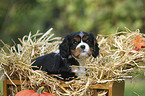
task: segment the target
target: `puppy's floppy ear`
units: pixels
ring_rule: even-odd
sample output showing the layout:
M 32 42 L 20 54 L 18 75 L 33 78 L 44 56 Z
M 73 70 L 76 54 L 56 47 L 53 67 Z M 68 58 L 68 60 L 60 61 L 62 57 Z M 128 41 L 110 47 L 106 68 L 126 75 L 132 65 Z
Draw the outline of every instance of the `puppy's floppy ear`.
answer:
M 64 58 L 68 58 L 68 57 L 70 54 L 69 43 L 70 39 L 70 35 L 67 35 L 62 42 L 59 47 L 60 53 L 60 55 Z
M 96 38 L 95 38 L 93 33 L 90 33 L 90 35 L 93 40 L 94 46 L 93 44 L 93 49 L 92 56 L 96 58 L 99 54 L 99 49 L 98 44 Z

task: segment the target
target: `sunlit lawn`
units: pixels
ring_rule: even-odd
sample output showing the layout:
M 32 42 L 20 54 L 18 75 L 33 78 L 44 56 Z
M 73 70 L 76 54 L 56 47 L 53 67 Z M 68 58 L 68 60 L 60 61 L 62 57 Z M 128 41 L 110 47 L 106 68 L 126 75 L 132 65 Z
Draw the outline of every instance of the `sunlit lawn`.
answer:
M 125 94 L 124 92 L 125 96 L 145 96 L 145 78 L 144 80 L 142 79 L 140 80 L 135 80 L 133 81 L 129 80 L 125 80 Z M 3 91 L 3 87 L 1 86 L 3 86 L 2 81 L 0 81 L 0 85 L 1 93 Z
M 0 95 L 3 90 L 3 84 L 1 79 L 0 82 Z
M 145 96 L 145 79 L 141 79 L 137 80 L 133 80 L 135 81 L 127 80 L 125 82 L 125 96 Z

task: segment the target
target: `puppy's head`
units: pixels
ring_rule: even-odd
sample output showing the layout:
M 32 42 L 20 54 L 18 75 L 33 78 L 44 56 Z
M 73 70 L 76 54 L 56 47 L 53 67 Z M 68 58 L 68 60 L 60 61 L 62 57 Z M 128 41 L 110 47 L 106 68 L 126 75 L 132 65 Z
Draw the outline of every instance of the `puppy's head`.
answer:
M 68 58 L 68 56 L 72 55 L 74 57 L 79 59 L 79 58 L 83 57 L 87 57 L 91 55 L 94 57 L 95 57 L 99 54 L 99 50 L 97 41 L 92 33 L 88 33 L 80 31 L 78 32 L 76 32 L 72 34 L 66 36 L 62 43 L 61 43 L 59 47 L 61 56 L 64 58 Z

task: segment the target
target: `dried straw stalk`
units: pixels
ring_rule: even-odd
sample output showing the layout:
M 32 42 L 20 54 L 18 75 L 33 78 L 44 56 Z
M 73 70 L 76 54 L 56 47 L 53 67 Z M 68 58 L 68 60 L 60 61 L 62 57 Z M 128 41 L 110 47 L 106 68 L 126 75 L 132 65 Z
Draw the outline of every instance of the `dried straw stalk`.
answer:
M 87 71 L 86 76 L 81 76 L 79 77 L 80 79 L 69 81 L 71 82 L 66 82 L 60 81 L 45 73 L 40 70 L 35 71 L 31 69 L 31 64 L 32 66 L 33 62 L 30 62 L 37 57 L 58 50 L 58 47 L 61 42 L 60 37 L 52 38 L 53 34 L 49 34 L 52 29 L 48 30 L 45 34 L 37 32 L 36 34 L 32 35 L 30 32 L 28 36 L 24 36 L 21 40 L 19 37 L 19 41 L 22 43 L 15 46 L 12 46 L 12 47 L 6 44 L 1 41 L 4 45 L 5 46 L 1 48 L 0 53 L 0 62 L 1 70 L 3 70 L 4 74 L 9 80 L 15 79 L 19 79 L 22 83 L 21 87 L 23 88 L 21 89 L 35 89 L 39 86 L 45 86 L 45 91 L 46 91 L 59 96 L 64 95 L 73 96 L 86 95 L 90 95 L 94 93 L 90 92 L 89 86 L 92 85 L 100 83 L 105 83 L 109 81 L 120 80 L 121 80 L 127 77 L 132 77 L 131 73 L 136 69 L 140 70 L 145 67 L 145 50 L 141 49 L 138 51 L 133 50 L 134 46 L 135 47 L 131 40 L 135 40 L 135 36 L 137 36 L 138 35 L 142 37 L 145 42 L 145 37 L 144 39 L 145 34 L 140 33 L 138 29 L 137 31 L 133 32 L 126 28 L 126 32 L 118 32 L 118 33 L 107 36 L 102 35 L 98 35 L 97 39 L 99 44 L 100 50 L 100 54 L 97 58 L 89 57 L 86 63 L 87 66 L 71 66 L 74 67 L 85 67 Z M 68 87 L 67 88 L 61 85 L 65 83 Z M 13 94 L 17 93 L 18 92 L 13 90 Z M 15 87 L 17 86 L 11 81 Z

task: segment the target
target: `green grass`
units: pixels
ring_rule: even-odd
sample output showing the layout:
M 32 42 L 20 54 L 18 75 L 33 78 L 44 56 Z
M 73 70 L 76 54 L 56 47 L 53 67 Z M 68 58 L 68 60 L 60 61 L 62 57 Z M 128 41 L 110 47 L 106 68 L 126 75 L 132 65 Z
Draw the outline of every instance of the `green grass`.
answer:
M 145 79 L 140 79 L 142 80 L 135 80 L 133 81 L 129 80 L 125 80 L 125 91 L 124 96 L 145 96 Z M 0 92 L 3 92 L 3 84 L 1 79 L 0 84 L 0 89 L 1 91 Z
M 125 96 L 145 96 L 145 79 L 140 79 L 132 81 L 130 80 L 126 80 L 125 83 Z
M 3 91 L 3 83 L 1 79 L 0 82 L 0 95 Z

